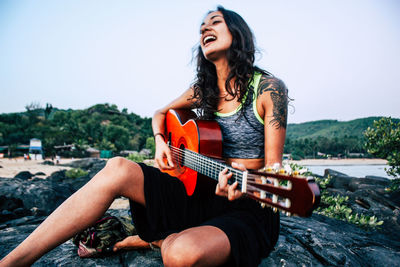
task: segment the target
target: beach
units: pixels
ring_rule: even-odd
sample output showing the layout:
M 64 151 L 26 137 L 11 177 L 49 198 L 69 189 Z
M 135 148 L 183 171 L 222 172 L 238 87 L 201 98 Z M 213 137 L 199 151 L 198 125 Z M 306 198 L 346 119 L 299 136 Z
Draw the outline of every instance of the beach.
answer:
M 69 167 L 58 165 L 47 165 L 43 164 L 44 160 L 25 160 L 21 157 L 22 158 L 15 158 L 11 159 L 5 158 L 0 159 L 0 178 L 12 178 L 20 172 L 23 171 L 28 171 L 33 174 L 40 172 L 44 173 L 46 176 L 37 176 L 45 178 L 50 175 L 54 172 L 67 169 L 65 170 L 72 169 Z M 74 159 L 61 159 L 59 164 L 63 164 L 70 163 Z
M 4 158 L 0 160 L 0 177 L 5 178 L 12 178 L 20 172 L 23 171 L 28 171 L 33 174 L 40 172 L 45 173 L 46 177 L 50 175 L 54 172 L 66 169 L 70 169 L 70 167 L 62 166 L 60 165 L 69 163 L 75 159 L 67 158 L 69 159 L 62 158 L 59 165 L 43 165 L 44 160 L 24 160 L 23 158 L 9 159 Z M 386 165 L 388 161 L 381 159 L 366 159 L 358 158 L 356 159 L 308 159 L 295 161 L 293 160 L 288 162 L 298 164 L 304 166 L 317 166 L 324 165 L 322 166 L 349 165 Z

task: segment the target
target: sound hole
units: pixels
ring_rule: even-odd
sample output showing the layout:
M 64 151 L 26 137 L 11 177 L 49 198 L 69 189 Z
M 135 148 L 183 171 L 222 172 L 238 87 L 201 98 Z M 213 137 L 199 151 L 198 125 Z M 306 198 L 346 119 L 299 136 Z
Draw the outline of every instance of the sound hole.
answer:
M 180 153 L 178 157 L 178 162 L 181 168 L 182 167 L 184 166 L 184 153 Z M 179 148 L 182 150 L 180 151 L 184 151 L 185 148 L 184 144 L 181 144 Z

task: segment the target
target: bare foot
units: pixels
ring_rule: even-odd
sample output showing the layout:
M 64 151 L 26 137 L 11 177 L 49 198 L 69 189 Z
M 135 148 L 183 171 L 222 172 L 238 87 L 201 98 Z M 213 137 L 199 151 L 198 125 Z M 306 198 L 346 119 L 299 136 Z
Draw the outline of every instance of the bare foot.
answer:
M 123 240 L 119 242 L 116 243 L 113 248 L 113 251 L 117 251 L 121 249 L 131 250 L 133 249 L 137 249 L 150 248 L 150 247 L 149 243 L 142 240 L 138 235 L 133 235 L 135 236 L 129 236 Z

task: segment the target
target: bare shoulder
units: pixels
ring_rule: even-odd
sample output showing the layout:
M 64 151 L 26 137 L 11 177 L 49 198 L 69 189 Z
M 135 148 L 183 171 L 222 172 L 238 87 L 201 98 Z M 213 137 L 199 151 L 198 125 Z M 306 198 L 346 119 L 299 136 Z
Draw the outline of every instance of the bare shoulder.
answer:
M 269 125 L 271 125 L 277 129 L 282 128 L 286 128 L 287 123 L 288 97 L 288 90 L 284 82 L 280 79 L 276 77 L 271 75 L 263 74 L 261 78 L 258 90 L 257 98 L 261 103 L 264 110 L 265 118 Z
M 260 80 L 260 82 L 258 90 L 258 97 L 265 97 L 269 94 L 278 94 L 283 96 L 284 94 L 287 98 L 288 88 L 287 90 L 286 86 L 282 80 L 276 77 L 271 75 L 263 74 Z

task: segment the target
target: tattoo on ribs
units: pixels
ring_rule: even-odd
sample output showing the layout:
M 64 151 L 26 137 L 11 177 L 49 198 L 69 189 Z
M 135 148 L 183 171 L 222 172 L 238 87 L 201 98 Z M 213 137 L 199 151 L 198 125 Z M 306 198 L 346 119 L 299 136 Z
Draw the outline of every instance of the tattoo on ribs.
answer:
M 270 94 L 273 104 L 273 118 L 269 123 L 277 129 L 282 128 L 286 129 L 287 123 L 288 98 L 288 91 L 284 83 L 280 80 L 274 77 L 262 77 L 259 88 L 260 87 L 258 96 L 259 96 L 266 92 L 270 92 Z

